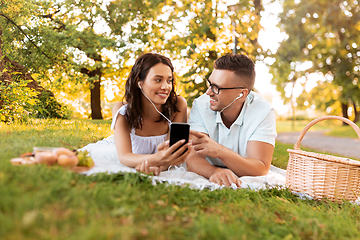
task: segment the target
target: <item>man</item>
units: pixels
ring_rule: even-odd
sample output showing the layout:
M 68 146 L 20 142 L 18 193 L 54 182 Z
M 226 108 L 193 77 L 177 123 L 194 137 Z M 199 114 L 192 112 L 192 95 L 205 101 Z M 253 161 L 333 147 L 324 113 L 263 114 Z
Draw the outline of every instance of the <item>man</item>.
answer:
M 255 80 L 255 66 L 253 61 L 243 54 L 221 56 L 214 64 L 214 69 L 207 81 L 209 86 L 205 94 L 196 99 L 190 112 L 189 121 L 191 128 L 191 141 L 193 146 L 186 161 L 188 170 L 199 174 L 218 184 L 228 186 L 234 183 L 240 187 L 241 183 L 238 177 L 243 176 L 258 176 L 267 174 L 270 167 L 275 143 L 276 131 L 274 110 L 268 102 L 258 94 L 252 91 Z

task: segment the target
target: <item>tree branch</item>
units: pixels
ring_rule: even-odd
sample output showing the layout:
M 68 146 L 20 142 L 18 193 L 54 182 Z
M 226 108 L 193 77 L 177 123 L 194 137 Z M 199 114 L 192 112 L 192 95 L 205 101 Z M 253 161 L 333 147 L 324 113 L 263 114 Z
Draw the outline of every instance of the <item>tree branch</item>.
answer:
M 10 22 L 23 34 L 24 34 L 25 37 L 29 40 L 31 44 L 35 46 L 40 52 L 50 60 L 53 62 L 55 61 L 51 58 L 36 45 L 29 37 L 21 28 L 21 27 L 17 25 L 14 21 L 5 15 L 1 13 L 0 12 L 0 16 L 4 17 L 6 19 Z

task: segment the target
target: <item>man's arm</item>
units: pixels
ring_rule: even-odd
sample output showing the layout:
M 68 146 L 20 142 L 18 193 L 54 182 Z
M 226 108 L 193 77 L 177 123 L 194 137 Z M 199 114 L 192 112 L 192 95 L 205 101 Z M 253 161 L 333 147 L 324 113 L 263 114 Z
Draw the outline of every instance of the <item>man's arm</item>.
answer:
M 216 183 L 220 185 L 224 185 L 228 187 L 233 183 L 234 183 L 239 187 L 241 187 L 241 181 L 231 170 L 227 169 L 223 169 L 215 166 L 209 163 L 206 159 L 199 156 L 192 146 L 190 149 L 190 152 L 186 161 L 187 165 L 187 170 L 193 172 L 194 172 L 205 177 L 209 179 L 210 182 L 212 182 Z
M 237 176 L 230 170 L 217 167 L 211 164 L 205 159 L 207 155 L 202 155 L 197 152 L 194 148 L 195 147 L 188 148 L 190 151 L 186 161 L 187 165 L 187 170 L 194 172 L 207 178 L 212 182 L 222 185 L 229 186 L 234 183 L 239 187 L 241 187 L 241 182 Z M 195 135 L 190 134 L 190 140 L 191 142 L 196 139 Z M 190 131 L 193 132 L 195 131 Z
M 268 173 L 271 163 L 274 146 L 268 143 L 257 141 L 249 141 L 247 145 L 247 158 L 243 157 L 237 153 L 218 143 L 209 138 L 210 137 L 206 134 L 194 131 L 191 131 L 191 134 L 197 138 L 192 140 L 192 142 L 194 149 L 198 154 L 200 156 L 207 156 L 215 158 L 219 158 L 226 166 L 238 176 L 254 176 L 265 175 Z

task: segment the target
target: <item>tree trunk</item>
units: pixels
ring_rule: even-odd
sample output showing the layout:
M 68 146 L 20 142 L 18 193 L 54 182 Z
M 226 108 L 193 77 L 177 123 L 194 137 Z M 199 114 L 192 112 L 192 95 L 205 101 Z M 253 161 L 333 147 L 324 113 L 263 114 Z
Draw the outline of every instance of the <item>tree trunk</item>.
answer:
M 4 77 L 4 81 L 7 77 L 5 74 L 9 75 L 6 73 L 8 72 L 4 72 L 5 64 L 4 60 L 3 62 L 2 44 L 2 28 L 0 25 L 0 83 Z M 2 108 L 3 102 L 1 100 L 1 91 L 0 93 L 0 109 Z
M 91 115 L 92 119 L 103 119 L 101 109 L 101 83 L 101 75 L 100 75 L 98 80 L 94 82 L 94 88 L 91 89 Z
M 348 104 L 346 103 L 341 103 L 343 117 L 348 119 Z M 343 124 L 343 125 L 347 125 L 344 121 Z
M 256 15 L 260 18 L 261 17 L 260 13 L 263 9 L 262 5 L 261 0 L 254 0 L 254 4 L 255 10 Z
M 97 69 L 91 71 L 86 68 L 81 68 L 81 73 L 85 74 L 90 78 L 95 78 L 95 79 L 92 83 L 94 88 L 90 88 L 91 108 L 91 118 L 94 119 L 103 119 L 102 115 L 101 106 L 101 85 L 102 69 L 100 68 L 95 68 Z M 92 85 L 89 82 L 90 86 Z
M 358 109 L 355 107 L 357 107 L 355 102 L 353 102 L 354 114 L 355 116 L 354 123 L 357 123 L 360 119 L 360 112 L 356 110 Z

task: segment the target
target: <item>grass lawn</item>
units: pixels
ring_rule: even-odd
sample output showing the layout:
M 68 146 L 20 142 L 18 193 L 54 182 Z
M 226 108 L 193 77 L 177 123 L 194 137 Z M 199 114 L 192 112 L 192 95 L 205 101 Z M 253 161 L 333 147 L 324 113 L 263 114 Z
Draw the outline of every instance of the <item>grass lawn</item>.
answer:
M 300 132 L 304 129 L 306 125 L 312 121 L 313 120 L 303 120 L 295 121 L 295 123 L 294 123 L 290 120 L 286 120 L 280 121 L 282 120 L 278 120 L 276 121 L 277 131 L 278 133 L 283 132 L 294 132 L 292 131 Z M 323 130 L 332 129 L 330 130 L 336 129 L 342 126 L 342 122 L 338 120 L 325 120 L 317 123 L 310 128 L 309 131 L 322 130 Z
M 330 136 L 341 137 L 355 138 L 359 138 L 356 133 L 352 127 L 347 125 L 345 126 L 342 125 L 342 121 L 336 120 L 326 120 L 319 122 L 312 126 L 309 130 L 309 131 L 320 130 L 331 130 L 325 133 L 325 134 Z M 306 120 L 296 121 L 294 125 L 293 125 L 292 121 L 288 120 L 286 121 L 277 121 L 277 132 L 290 132 L 294 131 L 301 132 L 304 128 L 311 120 Z M 356 126 L 360 126 L 360 122 L 358 122 Z
M 338 127 L 333 129 L 328 133 L 327 134 L 332 136 L 341 137 L 358 138 L 360 137 L 356 134 L 356 133 L 354 129 L 350 126 L 340 126 Z M 360 126 L 360 122 L 359 123 L 358 121 L 357 126 Z
M 8 160 L 25 152 L 31 152 L 34 146 L 72 147 L 77 148 L 111 135 L 108 121 L 62 120 L 35 120 L 25 125 L 0 125 L 0 239 L 359 239 L 360 235 L 359 231 L 360 207 L 347 202 L 340 205 L 326 201 L 302 200 L 291 194 L 289 190 L 265 190 L 256 192 L 244 189 L 236 190 L 227 189 L 211 191 L 206 189 L 202 191 L 163 184 L 153 186 L 147 178 L 137 174 L 104 174 L 88 177 L 70 172 L 61 167 L 47 167 L 42 165 L 24 166 L 12 166 Z M 286 150 L 294 146 L 277 143 L 275 148 L 273 164 L 282 168 L 286 167 L 288 156 Z

